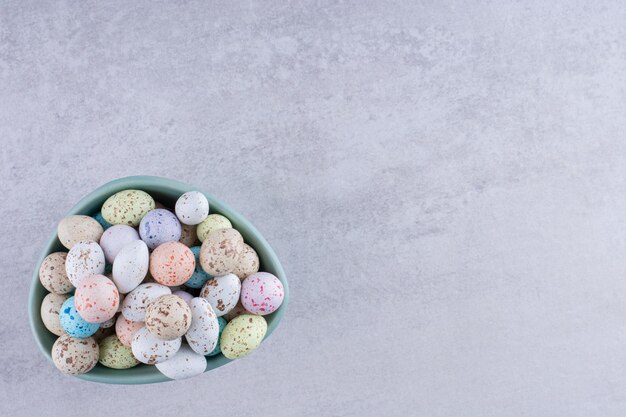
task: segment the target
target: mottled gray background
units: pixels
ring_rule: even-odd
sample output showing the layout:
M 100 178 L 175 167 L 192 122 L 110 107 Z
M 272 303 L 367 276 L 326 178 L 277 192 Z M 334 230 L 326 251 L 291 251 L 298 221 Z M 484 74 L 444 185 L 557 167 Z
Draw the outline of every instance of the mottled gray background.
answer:
M 1 154 L 0 291 L 0 415 L 100 416 L 213 415 L 230 416 L 614 416 L 626 414 L 626 6 L 625 2 L 471 2 L 455 1 L 352 2 L 54 1 L 6 1 L 0 4 L 0 150 Z M 82 196 L 107 180 L 133 174 L 156 174 L 195 184 L 230 203 L 259 227 L 279 254 L 290 280 L 293 300 L 281 326 L 256 354 L 193 380 L 150 386 L 104 386 L 62 376 L 40 355 L 28 329 L 26 303 L 32 270 L 44 242 L 62 215 Z

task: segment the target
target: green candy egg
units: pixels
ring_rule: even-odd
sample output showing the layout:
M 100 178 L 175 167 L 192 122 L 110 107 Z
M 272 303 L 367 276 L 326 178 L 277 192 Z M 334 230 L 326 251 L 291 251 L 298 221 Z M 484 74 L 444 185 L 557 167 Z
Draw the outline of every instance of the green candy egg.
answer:
M 211 214 L 203 221 L 197 226 L 196 232 L 199 240 L 203 242 L 210 233 L 215 230 L 227 228 L 232 228 L 232 225 L 229 219 L 219 214 Z
M 143 191 L 130 189 L 121 191 L 109 197 L 102 206 L 101 213 L 105 221 L 112 225 L 123 224 L 129 225 L 134 227 L 139 225 L 140 221 L 147 213 L 155 208 L 155 201 L 149 194 Z
M 110 335 L 100 342 L 100 347 L 99 362 L 104 366 L 115 369 L 126 369 L 131 368 L 139 364 L 139 361 L 133 356 L 131 348 L 126 346 L 121 343 L 116 335 Z
M 264 317 L 249 314 L 245 314 L 235 318 L 227 324 L 220 338 L 220 344 L 223 355 L 229 359 L 236 359 L 246 356 L 258 347 L 262 341 L 267 331 L 267 324 Z

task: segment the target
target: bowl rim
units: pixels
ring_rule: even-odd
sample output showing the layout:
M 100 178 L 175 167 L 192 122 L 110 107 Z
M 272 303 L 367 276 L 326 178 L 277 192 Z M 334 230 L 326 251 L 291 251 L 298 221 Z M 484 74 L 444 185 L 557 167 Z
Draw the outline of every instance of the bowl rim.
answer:
M 188 191 L 199 191 L 207 197 L 210 207 L 221 213 L 226 213 L 232 223 L 247 229 L 261 245 L 264 256 L 269 259 L 275 270 L 275 274 L 280 280 L 284 288 L 284 299 L 279 309 L 272 314 L 272 319 L 268 326 L 264 341 L 276 329 L 286 311 L 289 300 L 289 289 L 287 277 L 276 253 L 261 233 L 242 215 L 222 201 L 211 194 L 205 192 L 194 186 L 175 180 L 163 177 L 144 175 L 137 175 L 115 179 L 104 184 L 82 197 L 64 216 L 79 214 L 92 215 L 85 213 L 87 206 L 91 205 L 93 200 L 99 198 L 103 195 L 110 195 L 125 189 L 138 189 L 147 188 L 165 190 L 182 194 Z M 40 311 L 41 305 L 37 295 L 37 287 L 43 288 L 39 280 L 39 269 L 45 257 L 52 253 L 54 245 L 58 242 L 56 228 L 44 244 L 34 270 L 28 296 L 28 313 L 30 327 L 34 338 L 40 350 L 48 360 L 52 362 L 51 353 L 44 344 L 39 332 L 42 325 Z M 122 376 L 94 374 L 89 372 L 84 374 L 74 376 L 87 381 L 112 384 L 147 384 L 172 381 L 164 375 L 158 372 L 146 372 Z M 206 372 L 224 365 L 232 361 L 220 354 L 208 358 Z M 254 248 L 259 251 L 258 247 Z

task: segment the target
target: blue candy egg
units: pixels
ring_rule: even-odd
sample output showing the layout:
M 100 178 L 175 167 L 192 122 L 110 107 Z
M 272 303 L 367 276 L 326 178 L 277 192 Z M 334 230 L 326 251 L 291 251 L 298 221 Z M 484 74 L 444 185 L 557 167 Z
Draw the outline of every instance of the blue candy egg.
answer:
M 181 224 L 175 214 L 165 209 L 154 209 L 147 213 L 142 219 L 139 226 L 139 234 L 141 238 L 150 249 L 154 249 L 161 244 L 170 241 L 179 241 L 182 230 Z
M 93 218 L 102 226 L 104 230 L 107 230 L 111 226 L 104 218 L 100 212 L 98 212 Z
M 93 335 L 99 329 L 100 325 L 99 323 L 90 323 L 84 320 L 79 314 L 75 306 L 75 298 L 73 295 L 63 303 L 59 313 L 61 326 L 65 332 L 71 336 L 78 338 L 85 338 Z
M 190 288 L 202 288 L 207 281 L 213 277 L 202 269 L 199 258 L 200 254 L 201 246 L 194 246 L 189 249 L 194 253 L 195 259 L 195 269 L 192 275 L 189 279 L 184 285 Z
M 218 341 L 216 345 L 216 346 L 212 352 L 206 355 L 207 356 L 213 356 L 218 354 L 221 353 L 220 340 L 222 333 L 227 323 L 227 321 L 222 317 L 218 317 L 219 331 Z

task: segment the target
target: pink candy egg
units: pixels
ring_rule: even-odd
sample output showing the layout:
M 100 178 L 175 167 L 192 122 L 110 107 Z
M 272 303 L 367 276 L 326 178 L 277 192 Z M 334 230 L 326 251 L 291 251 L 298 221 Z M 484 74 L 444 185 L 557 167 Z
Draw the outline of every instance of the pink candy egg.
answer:
M 115 331 L 117 336 L 120 341 L 124 346 L 131 347 L 133 335 L 146 324 L 144 322 L 132 321 L 128 320 L 121 314 L 117 319 L 115 326 Z
M 97 274 L 91 275 L 83 279 L 76 289 L 75 294 L 75 305 L 81 317 L 88 322 L 93 323 L 102 323 L 111 319 L 117 311 L 119 304 L 119 293 L 116 287 L 112 281 L 104 275 Z
M 241 302 L 245 310 L 257 315 L 265 315 L 270 314 L 277 310 L 283 302 L 284 296 L 284 292 L 283 285 L 277 277 L 267 272 L 258 272 L 248 276 L 242 283 L 241 292 Z

